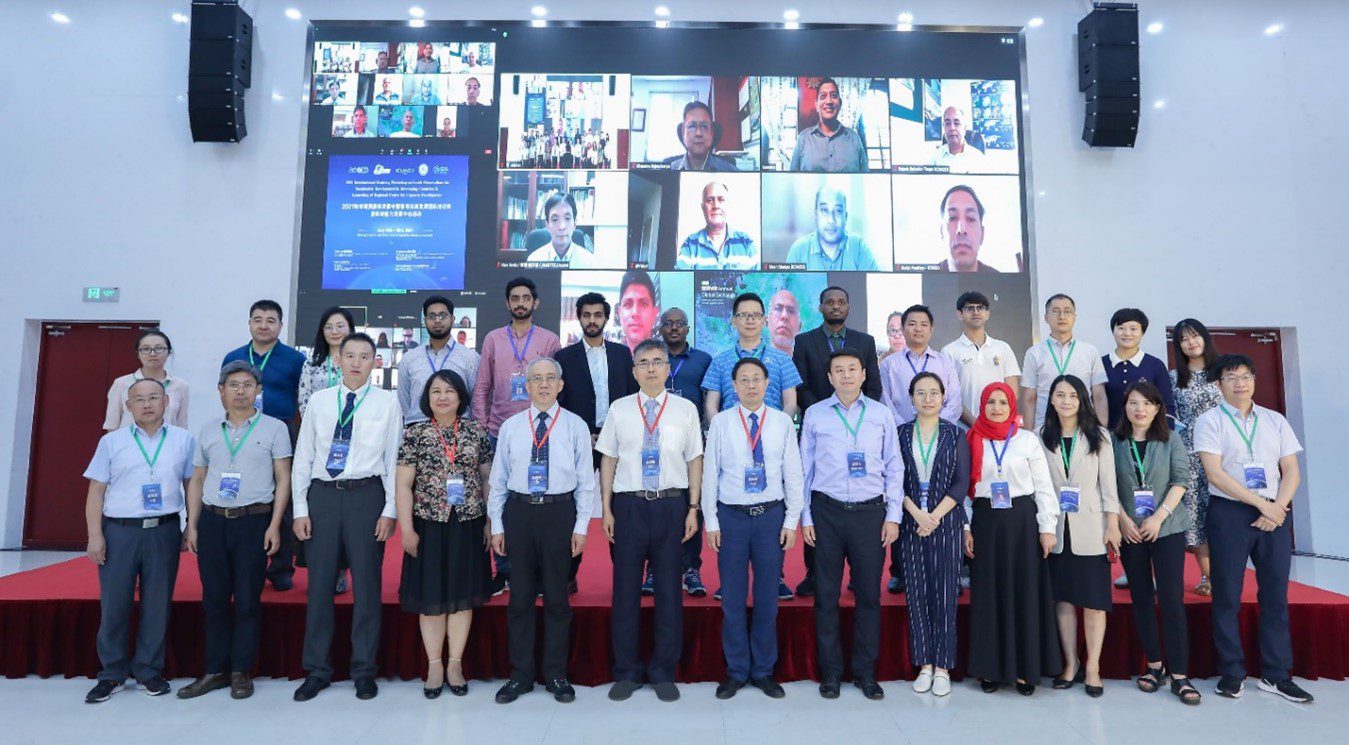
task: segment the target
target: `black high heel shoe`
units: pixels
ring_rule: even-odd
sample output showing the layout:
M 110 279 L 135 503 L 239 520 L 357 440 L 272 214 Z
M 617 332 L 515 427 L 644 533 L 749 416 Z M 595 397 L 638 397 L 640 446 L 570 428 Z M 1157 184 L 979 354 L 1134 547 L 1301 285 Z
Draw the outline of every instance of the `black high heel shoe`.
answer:
M 1083 674 L 1082 679 L 1084 684 L 1084 688 L 1087 695 L 1093 698 L 1099 698 L 1103 695 L 1104 691 L 1103 685 L 1093 685 L 1085 683 L 1085 677 Z
M 439 697 L 444 687 L 443 683 L 439 686 L 434 688 L 426 687 L 424 683 L 423 693 L 425 698 L 429 700 L 433 700 Z M 438 659 L 428 661 L 428 676 L 429 678 L 430 668 L 433 665 L 438 665 L 441 661 Z
M 1016 684 L 1016 689 L 1019 694 L 1025 696 L 1030 696 L 1034 694 L 1036 687 L 1034 683 L 1018 681 Z
M 447 679 L 446 687 L 450 692 L 452 694 L 458 697 L 466 696 L 468 692 L 468 686 L 467 682 L 461 685 L 450 684 Z M 463 660 L 451 658 L 448 662 L 452 663 L 461 663 Z
M 981 688 L 984 693 L 994 693 L 998 691 L 1000 687 L 999 683 L 995 681 L 985 680 L 981 680 L 980 683 Z
M 1072 688 L 1075 683 L 1084 683 L 1085 677 L 1084 668 L 1079 667 L 1077 673 L 1071 680 L 1060 677 L 1054 678 L 1051 684 L 1052 688 L 1058 690 L 1064 690 Z

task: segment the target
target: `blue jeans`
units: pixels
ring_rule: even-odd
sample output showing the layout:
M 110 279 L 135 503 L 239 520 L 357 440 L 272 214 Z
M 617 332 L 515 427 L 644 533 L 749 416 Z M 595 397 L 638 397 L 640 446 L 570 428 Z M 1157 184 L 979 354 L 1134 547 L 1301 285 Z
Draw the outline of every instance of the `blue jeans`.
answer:
M 777 591 L 784 553 L 779 541 L 784 519 L 785 506 L 780 502 L 756 517 L 722 503 L 716 507 L 722 535 L 718 561 L 722 590 L 723 626 L 722 639 L 728 678 L 741 681 L 771 676 L 777 657 L 776 619 L 777 613 Z M 749 571 L 753 567 L 753 615 L 747 623 L 747 597 L 749 593 Z

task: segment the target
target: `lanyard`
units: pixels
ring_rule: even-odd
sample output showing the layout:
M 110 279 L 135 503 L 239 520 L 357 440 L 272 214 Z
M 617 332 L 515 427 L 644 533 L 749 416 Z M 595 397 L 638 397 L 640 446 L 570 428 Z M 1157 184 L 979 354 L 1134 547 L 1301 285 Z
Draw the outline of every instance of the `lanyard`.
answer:
M 763 360 L 766 349 L 765 343 L 761 341 L 759 345 L 753 350 L 747 352 L 737 343 L 736 350 L 738 358 L 753 357 Z
M 1054 364 L 1060 375 L 1065 375 L 1076 345 L 1075 338 L 1068 346 L 1067 353 L 1061 364 L 1050 340 L 1046 340 L 1046 345 L 1051 355 Z
M 428 364 L 433 374 L 442 370 L 449 359 L 457 343 L 452 341 L 446 350 L 445 356 L 439 364 L 435 363 L 430 351 L 430 347 L 429 343 L 424 347 L 424 351 L 428 360 Z
M 748 424 L 745 418 L 743 407 L 737 407 L 741 422 L 744 429 L 749 446 L 751 458 L 753 458 L 753 453 L 761 441 L 766 424 L 766 416 L 761 418 L 757 434 L 751 437 Z
M 989 446 L 994 456 L 999 477 L 1001 477 L 1003 470 L 1002 463 L 1011 440 L 1014 436 L 1016 432 L 1016 425 L 1012 424 L 1006 439 L 1002 441 L 1003 445 L 1001 452 L 997 449 L 996 441 L 992 440 L 988 440 Z
M 846 330 L 838 335 L 839 341 L 839 345 L 837 349 L 835 348 L 833 343 L 834 335 L 826 334 L 826 340 L 831 353 L 843 349 L 846 345 Z
M 920 372 L 914 365 L 908 349 L 905 349 L 904 353 L 906 361 L 916 377 Z M 923 363 L 921 372 L 926 372 L 930 358 L 925 350 L 923 357 Z
M 232 466 L 235 462 L 235 459 L 243 444 L 256 426 L 261 416 L 254 415 L 252 422 L 244 433 L 239 439 L 236 444 L 231 445 L 227 432 L 227 423 L 222 421 L 221 425 L 222 437 L 224 440 L 231 457 L 230 460 Z
M 865 417 L 865 401 L 861 401 L 860 411 L 855 424 L 850 424 L 844 415 L 843 410 L 837 402 L 832 407 L 851 436 L 854 447 L 856 447 L 860 428 Z
M 1061 445 L 1060 450 L 1060 454 L 1064 467 L 1065 477 L 1071 482 L 1070 462 L 1076 447 L 1076 442 L 1081 430 L 1078 430 L 1070 439 L 1066 445 Z
M 536 327 L 531 324 L 530 329 L 525 338 L 524 343 L 523 350 L 517 345 L 513 331 L 509 325 L 506 328 L 508 339 L 511 345 L 514 358 L 523 372 L 523 364 L 532 340 L 532 336 Z
M 669 378 L 671 385 L 673 385 L 684 364 L 688 361 L 688 357 L 685 357 L 680 360 L 678 365 L 670 365 Z
M 456 418 L 452 425 L 453 435 L 453 443 L 446 443 L 440 427 L 432 420 L 432 427 L 441 443 L 445 453 L 449 460 L 450 466 L 453 467 L 457 457 L 457 450 L 460 420 Z
M 1130 437 L 1129 443 L 1132 454 L 1132 459 L 1137 469 L 1138 475 L 1138 480 L 1141 488 L 1146 481 L 1143 462 L 1139 452 L 1135 441 Z
M 336 384 L 340 379 L 341 375 L 340 370 L 335 369 L 332 364 L 331 357 L 325 359 L 324 366 L 325 371 L 326 387 L 330 387 Z
M 934 428 L 933 434 L 931 438 L 926 444 L 923 442 L 921 428 L 919 424 L 915 420 L 915 433 L 922 465 L 921 473 L 930 477 L 931 469 L 930 462 L 934 452 L 936 443 L 938 439 L 940 430 L 940 425 Z
M 654 421 L 649 424 L 647 422 L 644 408 L 639 397 L 634 400 L 639 409 L 639 415 L 641 416 L 645 431 L 649 434 L 655 434 L 658 425 L 669 402 L 669 394 L 666 392 L 664 400 L 659 408 Z
M 1249 434 L 1247 432 L 1243 424 L 1239 423 L 1226 406 L 1220 405 L 1221 409 L 1237 430 L 1247 448 L 1250 459 L 1254 461 L 1253 445 L 1258 425 L 1258 415 L 1252 407 L 1252 423 Z
M 557 416 L 552 417 L 553 420 L 546 429 L 542 439 L 537 438 L 535 426 L 530 428 L 530 435 L 536 452 L 542 448 L 547 442 L 554 428 L 557 424 L 560 418 L 560 408 Z
M 142 443 L 136 430 L 136 425 L 132 425 L 131 434 L 151 472 L 152 478 L 154 473 L 154 469 L 167 437 L 166 424 L 161 424 L 161 434 L 159 443 L 155 450 L 153 458 L 150 456 Z
M 275 351 L 277 344 L 274 344 L 263 357 L 260 365 L 255 360 L 251 341 L 248 347 L 248 355 L 250 364 L 258 368 L 260 373 L 265 370 L 266 365 L 272 353 Z
M 340 387 L 335 391 L 337 396 L 338 408 L 338 422 L 339 426 L 344 427 L 353 419 L 356 412 L 368 394 L 371 388 L 371 384 L 367 383 L 365 390 L 355 404 L 350 412 L 344 418 L 341 413 L 342 409 L 342 391 Z

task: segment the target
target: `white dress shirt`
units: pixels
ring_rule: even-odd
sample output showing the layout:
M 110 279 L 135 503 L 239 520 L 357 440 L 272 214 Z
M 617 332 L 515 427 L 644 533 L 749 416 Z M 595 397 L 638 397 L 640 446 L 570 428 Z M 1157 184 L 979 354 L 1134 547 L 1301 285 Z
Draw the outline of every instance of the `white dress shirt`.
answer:
M 361 479 L 369 477 L 381 477 L 385 492 L 385 505 L 381 516 L 396 519 L 395 480 L 398 448 L 401 442 L 402 414 L 395 393 L 369 384 L 356 392 L 340 383 L 333 387 L 314 393 L 306 406 L 292 464 L 292 489 L 294 518 L 309 517 L 307 497 L 311 479 L 324 481 Z M 353 415 L 350 448 L 344 470 L 334 480 L 326 468 L 336 426 L 347 393 L 355 393 L 359 406 Z
M 570 245 L 565 256 L 559 256 L 550 242 L 530 253 L 526 258 L 526 262 L 564 262 L 571 269 L 592 269 L 597 268 L 599 264 L 593 252 L 574 242 Z
M 685 398 L 665 392 L 653 400 L 640 392 L 615 401 L 594 448 L 604 455 L 617 458 L 613 487 L 614 492 L 630 492 L 643 490 L 641 452 L 643 448 L 645 427 L 657 424 L 654 417 L 643 422 L 647 401 L 655 400 L 657 413 L 664 406 L 658 426 L 660 470 L 659 489 L 687 489 L 689 485 L 688 463 L 703 455 L 703 448 L 699 413 L 696 406 Z
M 1049 398 L 1051 384 L 1061 374 L 1054 360 L 1056 354 L 1059 363 L 1064 365 L 1064 374 L 1074 375 L 1084 383 L 1090 393 L 1096 385 L 1104 385 L 1108 380 L 1102 361 L 1102 356 L 1094 345 L 1076 338 L 1070 339 L 1067 344 L 1062 344 L 1051 337 L 1027 349 L 1022 367 L 1021 387 L 1037 389 L 1035 429 L 1043 425 Z
M 572 492 L 576 506 L 576 521 L 572 533 L 586 536 L 597 491 L 597 484 L 591 451 L 592 443 L 588 426 L 581 417 L 554 404 L 548 412 L 547 425 L 552 427 L 548 439 L 548 494 Z M 487 510 L 493 535 L 504 535 L 502 516 L 509 491 L 529 494 L 528 469 L 532 458 L 535 424 L 540 411 L 531 404 L 528 408 L 507 418 L 499 430 L 497 446 L 489 478 Z
M 796 529 L 804 501 L 803 471 L 795 431 L 791 417 L 779 410 L 763 405 L 755 412 L 739 405 L 716 414 L 709 426 L 705 455 L 701 496 L 706 531 L 720 531 L 717 509 L 717 502 L 747 505 L 779 500 L 785 501 L 784 529 Z M 752 412 L 760 415 L 761 439 L 767 479 L 764 492 L 748 495 L 744 490 L 745 468 L 752 460 L 752 452 L 741 416 L 747 423 Z
M 608 375 L 607 346 L 602 340 L 599 345 L 584 344 L 584 350 L 595 396 L 595 421 L 597 426 L 602 427 L 609 409 L 610 399 L 608 387 Z
M 1245 484 L 1245 464 L 1253 462 L 1263 463 L 1267 487 L 1249 490 L 1267 500 L 1276 500 L 1281 479 L 1281 471 L 1278 461 L 1283 457 L 1296 454 L 1304 450 L 1286 419 L 1276 411 L 1253 404 L 1251 414 L 1245 418 L 1230 404 L 1224 402 L 1200 415 L 1195 422 L 1193 440 L 1195 453 L 1211 453 L 1221 456 L 1221 469 L 1240 484 Z M 1248 451 L 1245 441 L 1226 414 L 1231 415 L 1249 436 L 1253 425 L 1252 449 Z M 1222 498 L 1236 500 L 1231 496 L 1223 492 L 1209 481 L 1209 493 Z
M 998 480 L 1008 481 L 1010 497 L 1017 498 L 1033 494 L 1037 508 L 1036 519 L 1041 533 L 1055 533 L 1060 512 L 1058 500 L 1041 440 L 1033 432 L 1018 428 L 1007 445 L 1002 464 L 1002 476 L 999 480 L 997 462 L 994 455 L 992 442 L 985 440 L 982 458 L 981 478 L 975 487 L 974 498 L 991 499 L 991 483 Z M 999 451 L 1004 446 L 1000 440 L 997 444 Z
M 1006 342 L 987 336 L 982 346 L 977 345 L 964 334 L 944 347 L 941 351 L 954 361 L 959 373 L 962 408 L 978 416 L 982 392 L 991 382 L 1006 382 L 1006 378 L 1021 375 L 1021 370 L 1012 349 Z

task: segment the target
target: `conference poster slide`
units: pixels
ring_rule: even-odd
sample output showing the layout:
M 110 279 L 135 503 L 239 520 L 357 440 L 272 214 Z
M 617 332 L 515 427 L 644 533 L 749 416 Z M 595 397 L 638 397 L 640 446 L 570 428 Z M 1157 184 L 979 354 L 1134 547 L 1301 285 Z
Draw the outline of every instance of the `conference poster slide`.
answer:
M 898 271 L 944 271 L 994 273 L 1023 273 L 1025 269 L 1020 180 L 1015 176 L 914 174 L 893 176 L 892 184 L 895 245 L 894 269 Z
M 765 270 L 845 271 L 890 271 L 893 266 L 890 176 L 885 174 L 856 174 L 768 173 L 762 177 L 763 203 L 774 207 L 764 212 L 762 265 Z
M 906 349 L 902 330 L 901 316 L 904 310 L 915 304 L 923 304 L 923 276 L 918 274 L 869 274 L 866 278 L 866 331 L 876 339 L 880 357 Z M 945 308 L 933 308 L 934 317 L 947 312 Z M 948 315 L 940 315 L 941 322 L 947 322 Z
M 819 326 L 823 320 L 818 307 L 818 296 L 830 283 L 827 273 L 708 271 L 696 272 L 696 326 L 698 333 L 698 346 L 712 354 L 731 348 L 739 339 L 739 333 L 732 324 L 732 307 L 734 299 L 741 293 L 752 292 L 758 294 L 765 303 L 764 335 L 774 347 L 791 356 L 796 336 L 803 331 Z
M 467 156 L 360 156 L 331 155 L 329 165 L 322 273 L 322 289 L 385 291 L 433 288 L 457 291 L 464 288 L 468 162 Z
M 603 330 L 605 340 L 624 344 L 631 350 L 643 341 L 657 335 L 660 317 L 667 309 L 680 308 L 692 319 L 694 304 L 694 274 L 689 272 L 651 272 L 641 269 L 625 271 L 563 271 L 561 275 L 559 335 L 563 346 L 581 341 L 583 332 L 576 313 L 576 302 L 584 294 L 594 292 L 602 295 L 611 302 L 610 320 Z M 696 344 L 692 330 L 688 342 Z
M 1015 174 L 1019 172 L 1016 126 L 1018 104 L 1015 80 L 930 79 L 898 78 L 889 80 L 891 147 L 896 172 L 921 173 Z

